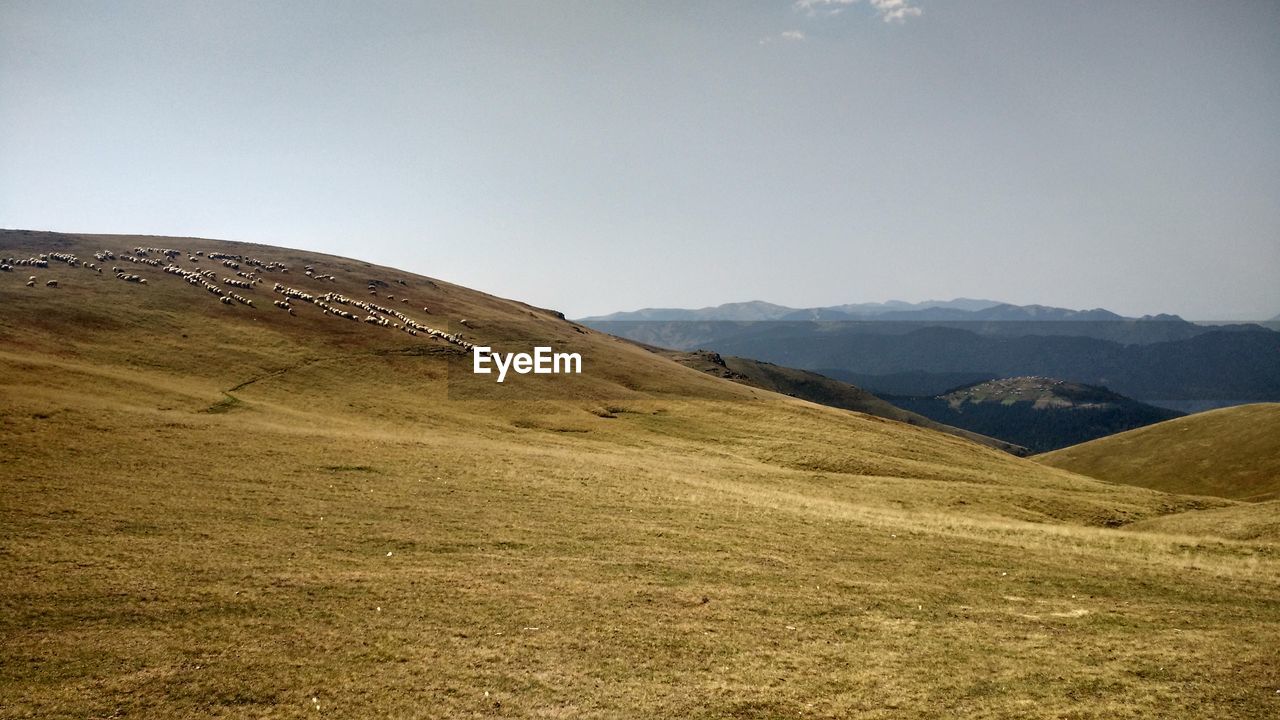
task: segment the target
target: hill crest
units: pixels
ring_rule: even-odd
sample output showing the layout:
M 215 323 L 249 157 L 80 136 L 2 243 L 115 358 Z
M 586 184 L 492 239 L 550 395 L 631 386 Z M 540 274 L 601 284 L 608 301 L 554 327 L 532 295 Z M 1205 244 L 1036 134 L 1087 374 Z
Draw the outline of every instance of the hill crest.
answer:
M 956 388 L 938 396 L 953 409 L 960 409 L 963 404 L 995 403 L 999 404 L 1030 403 L 1033 409 L 1040 410 L 1055 408 L 1105 409 L 1134 404 L 1136 401 L 1102 387 L 1041 376 L 1019 376 L 994 379 Z
M 1275 558 L 1267 547 L 1142 534 L 1113 529 L 1184 510 L 1232 505 L 1101 482 L 919 427 L 806 402 L 711 376 L 525 304 L 358 260 L 208 241 L 0 232 L 0 256 L 59 251 L 86 257 L 146 245 L 206 253 L 182 268 L 204 267 L 211 251 L 284 263 L 281 284 L 317 298 L 331 292 L 371 301 L 427 325 L 459 324 L 467 341 L 559 345 L 590 353 L 591 371 L 549 393 L 458 398 L 451 360 L 467 357 L 460 345 L 343 317 L 301 297 L 280 309 L 271 278 L 248 289 L 220 282 L 258 271 L 216 264 L 217 284 L 256 302 L 229 302 L 161 266 L 125 260 L 136 283 L 83 267 L 0 273 L 0 471 L 1 593 L 0 696 L 18 717 L 268 716 L 328 713 L 339 717 L 484 716 L 755 717 L 865 714 L 878 687 L 903 715 L 1025 714 L 1029 698 L 1053 716 L 1125 706 L 1140 714 L 1265 715 L 1270 661 L 1258 631 L 1277 626 Z M 1212 645 L 1150 631 L 1173 616 L 1213 624 Z M 1198 690 L 1171 711 L 1161 694 L 1170 681 Z M 1098 695 L 1097 673 L 1113 671 L 1125 683 Z M 1174 655 L 1187 663 L 1163 675 L 1151 665 Z M 60 280 L 59 287 L 25 286 L 29 273 Z M 1070 653 L 1043 641 L 1052 633 L 1071 635 Z
M 1036 456 L 1036 461 L 1110 482 L 1127 484 L 1169 492 L 1213 496 L 1250 501 L 1280 500 L 1280 403 L 1258 403 L 1208 411 L 1159 423 Z

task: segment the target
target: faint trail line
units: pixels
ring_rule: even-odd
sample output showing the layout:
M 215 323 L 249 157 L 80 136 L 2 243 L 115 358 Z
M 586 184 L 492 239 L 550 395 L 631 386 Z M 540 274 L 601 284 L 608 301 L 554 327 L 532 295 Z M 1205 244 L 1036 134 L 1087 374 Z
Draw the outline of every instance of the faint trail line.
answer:
M 224 391 L 231 394 L 260 381 L 279 377 L 287 373 L 310 366 L 330 361 L 365 359 L 372 357 L 384 357 L 389 355 L 404 356 L 440 356 L 463 355 L 467 353 L 459 348 L 424 345 L 412 345 L 399 348 L 375 350 L 371 353 L 364 353 L 308 358 L 291 365 L 254 376 Z
M 408 356 L 412 357 L 425 356 L 464 356 L 470 353 L 462 348 L 450 345 L 445 346 L 416 344 L 397 348 L 373 350 L 373 355 L 382 357 L 389 356 Z
M 331 356 L 333 357 L 313 358 L 307 359 L 283 368 L 252 377 L 228 389 L 223 392 L 230 393 L 235 392 L 260 381 L 281 376 L 289 372 L 297 370 L 312 365 L 331 360 L 347 359 L 351 356 Z

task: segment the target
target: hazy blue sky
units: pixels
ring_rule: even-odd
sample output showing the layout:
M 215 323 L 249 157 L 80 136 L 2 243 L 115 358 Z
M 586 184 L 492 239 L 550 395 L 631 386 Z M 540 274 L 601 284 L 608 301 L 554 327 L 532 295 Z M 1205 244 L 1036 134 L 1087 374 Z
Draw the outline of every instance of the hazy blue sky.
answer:
M 796 306 L 961 296 L 1207 318 L 1269 317 L 1280 311 L 1280 2 L 883 0 L 615 4 L 603 2 L 76 2 L 0 0 L 0 226 L 71 231 L 199 235 L 298 247 L 369 259 L 580 315 L 651 306 L 698 306 L 756 298 Z

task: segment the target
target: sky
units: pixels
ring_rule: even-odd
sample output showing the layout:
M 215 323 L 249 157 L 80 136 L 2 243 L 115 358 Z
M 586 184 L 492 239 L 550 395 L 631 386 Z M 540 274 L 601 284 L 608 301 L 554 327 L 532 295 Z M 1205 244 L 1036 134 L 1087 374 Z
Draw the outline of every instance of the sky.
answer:
M 699 307 L 753 299 L 800 307 L 874 301 L 973 297 L 1140 314 L 1170 312 L 1192 319 L 1262 319 L 1280 313 L 1280 3 L 1269 1 L 812 0 L 684 2 L 241 2 L 84 2 L 0 0 L 0 228 L 196 236 L 266 243 L 362 258 L 580 316 L 647 307 Z

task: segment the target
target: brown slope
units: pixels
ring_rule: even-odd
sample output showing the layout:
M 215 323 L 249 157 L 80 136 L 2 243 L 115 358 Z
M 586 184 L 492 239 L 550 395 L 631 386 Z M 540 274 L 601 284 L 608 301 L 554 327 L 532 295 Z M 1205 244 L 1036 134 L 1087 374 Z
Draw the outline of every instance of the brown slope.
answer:
M 324 315 L 315 305 L 298 303 L 293 316 L 271 305 L 271 290 L 253 289 L 256 308 L 229 306 L 161 271 L 144 267 L 145 287 L 62 267 L 59 289 L 25 287 L 26 272 L 0 275 L 0 586 L 0 692 L 6 717 L 370 717 L 850 717 L 874 711 L 868 697 L 904 716 L 1106 715 L 1117 707 L 1144 717 L 1267 717 L 1280 623 L 1280 576 L 1273 556 L 1242 556 L 1237 545 L 1197 545 L 1098 527 L 1226 501 L 1196 500 L 1100 482 L 922 428 L 809 403 L 709 376 L 610 337 L 581 331 L 546 311 L 398 270 L 292 250 L 258 247 L 252 252 L 296 264 L 288 282 L 312 294 L 331 289 L 358 296 L 375 279 L 431 307 L 426 324 L 472 320 L 467 335 L 490 344 L 549 343 L 591 355 L 585 375 L 538 394 L 530 384 L 467 386 L 448 343 Z M 141 244 L 245 251 L 245 246 L 212 241 L 0 233 L 0 249 L 63 244 L 79 253 Z M 1208 628 L 1189 646 L 1183 633 L 1155 632 L 1176 618 Z M 297 271 L 303 262 L 338 280 L 318 281 Z M 1169 682 L 1187 689 L 1169 704 Z
M 576 447 L 653 447 L 656 452 L 703 455 L 711 447 L 717 455 L 766 468 L 965 483 L 963 512 L 1104 524 L 1172 511 L 1169 501 L 1146 493 L 1120 492 L 926 428 L 811 404 L 696 371 L 621 339 L 581 327 L 552 312 L 393 268 L 300 250 L 206 239 L 0 231 L 0 257 L 64 251 L 87 261 L 101 248 L 123 254 L 136 246 L 172 247 L 183 251 L 174 264 L 234 276 L 231 269 L 207 257 L 212 251 L 284 263 L 290 271 L 264 273 L 266 282 L 242 293 L 255 299 L 255 307 L 222 304 L 210 294 L 155 266 L 106 260 L 107 273 L 52 262 L 50 268 L 0 273 L 0 342 L 6 362 L 67 387 L 111 379 L 158 388 L 180 388 L 202 410 L 234 398 L 236 417 L 262 420 L 303 415 L 325 425 L 346 423 L 480 436 L 534 433 L 539 441 Z M 329 291 L 397 307 L 419 322 L 464 334 L 469 341 L 511 351 L 545 345 L 583 354 L 585 371 L 579 376 L 529 377 L 501 385 L 470 372 L 469 355 L 451 343 L 324 314 L 318 305 L 297 301 L 292 315 L 272 305 L 275 282 L 318 296 Z M 921 507 L 952 502 L 953 493 L 937 485 L 916 485 L 906 490 L 886 485 L 875 490 L 876 500 L 900 505 L 904 496 L 916 497 Z M 149 279 L 146 286 L 118 280 L 109 272 L 114 265 Z M 122 391 L 116 398 L 124 405 L 147 407 L 151 399 Z M 318 280 L 302 273 L 306 265 L 335 279 Z M 163 407 L 178 408 L 190 401 L 169 399 Z M 37 275 L 40 285 L 25 288 L 27 275 Z M 191 263 L 189 253 L 205 251 L 205 259 Z M 46 278 L 60 281 L 56 290 L 43 286 Z
M 1280 500 L 1280 403 L 1263 403 L 1224 408 L 1167 421 L 1036 456 L 1036 461 L 1107 481 L 1178 493 L 1213 496 L 1250 501 Z
M 916 413 L 901 409 L 863 389 L 813 372 L 781 366 L 766 362 L 701 350 L 689 352 L 669 350 L 646 346 L 664 356 L 705 373 L 751 386 L 833 407 L 858 412 L 946 433 L 1019 456 L 1026 456 L 1027 450 L 1021 446 L 984 435 L 934 421 Z
M 1140 521 L 1129 525 L 1126 529 L 1140 531 L 1194 537 L 1214 537 L 1240 541 L 1280 543 L 1280 501 L 1273 501 L 1241 504 L 1228 507 L 1188 511 Z

